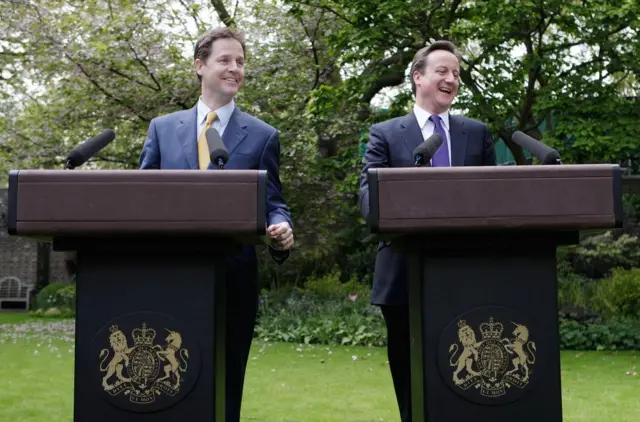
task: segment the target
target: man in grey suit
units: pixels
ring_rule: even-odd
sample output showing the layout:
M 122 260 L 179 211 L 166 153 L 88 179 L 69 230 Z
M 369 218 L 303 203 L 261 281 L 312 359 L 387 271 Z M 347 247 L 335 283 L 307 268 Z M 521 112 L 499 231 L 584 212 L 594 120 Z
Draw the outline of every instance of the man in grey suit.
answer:
M 410 73 L 412 89 L 416 99 L 412 113 L 371 126 L 368 143 L 364 154 L 360 185 L 360 207 L 362 215 L 367 218 L 369 211 L 369 196 L 367 178 L 367 169 L 383 167 L 409 167 L 414 165 L 413 150 L 435 132 L 442 136 L 443 143 L 430 162 L 433 167 L 466 166 L 485 166 L 497 164 L 492 139 L 486 124 L 465 117 L 450 114 L 449 109 L 458 92 L 461 56 L 454 44 L 448 41 L 437 41 L 417 52 L 413 60 Z M 380 242 L 376 259 L 371 304 L 380 306 L 386 325 L 389 363 L 402 422 L 411 422 L 410 369 L 410 348 L 406 258 L 403 254 L 397 251 L 387 242 Z
M 147 138 L 140 157 L 139 169 L 179 169 L 206 170 L 213 169 L 205 136 L 205 130 L 211 127 L 219 132 L 229 155 L 225 169 L 263 169 L 267 171 L 266 208 L 267 234 L 271 241 L 269 251 L 276 262 L 281 263 L 286 260 L 294 243 L 291 216 L 283 196 L 279 174 L 280 145 L 278 131 L 266 123 L 240 110 L 234 103 L 234 97 L 244 82 L 245 46 L 243 32 L 220 27 L 199 37 L 195 47 L 194 58 L 195 72 L 201 83 L 201 95 L 196 105 L 190 109 L 155 118 L 150 123 Z M 226 422 L 239 422 L 244 378 L 258 307 L 258 264 L 254 247 L 246 244 L 240 253 L 227 255 L 227 272 L 226 413 Z

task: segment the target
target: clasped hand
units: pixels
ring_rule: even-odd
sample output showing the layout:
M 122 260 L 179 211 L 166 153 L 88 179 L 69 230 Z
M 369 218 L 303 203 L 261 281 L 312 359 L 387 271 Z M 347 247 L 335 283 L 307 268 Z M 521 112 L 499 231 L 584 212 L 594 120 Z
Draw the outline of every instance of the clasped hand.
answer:
M 270 240 L 270 244 L 274 249 L 281 250 L 287 250 L 292 248 L 294 244 L 293 232 L 291 228 L 287 222 L 281 222 L 283 223 L 274 224 L 267 227 L 266 232 Z

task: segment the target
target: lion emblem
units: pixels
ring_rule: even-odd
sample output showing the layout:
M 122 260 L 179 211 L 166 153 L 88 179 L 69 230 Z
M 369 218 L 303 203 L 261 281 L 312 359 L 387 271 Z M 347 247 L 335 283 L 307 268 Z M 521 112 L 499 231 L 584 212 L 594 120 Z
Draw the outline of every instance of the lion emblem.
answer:
M 99 356 L 101 360 L 100 367 L 100 372 L 107 372 L 102 379 L 102 385 L 106 391 L 107 390 L 113 387 L 106 382 L 115 374 L 119 382 L 129 382 L 130 378 L 125 377 L 122 372 L 124 367 L 129 367 L 129 355 L 133 349 L 128 347 L 128 342 L 126 337 L 122 331 L 116 326 L 112 326 L 110 329 L 111 333 L 109 337 L 110 346 L 114 353 L 114 355 L 106 366 L 104 366 L 106 359 L 109 355 L 109 349 L 102 349 Z
M 457 344 L 452 344 L 449 349 L 450 356 L 450 365 L 456 368 L 453 375 L 454 384 L 460 384 L 464 381 L 458 377 L 460 373 L 464 368 L 470 376 L 475 376 L 480 375 L 477 371 L 472 368 L 474 361 L 478 359 L 478 351 L 477 349 L 481 343 L 477 342 L 475 333 L 471 327 L 464 321 L 459 321 L 458 338 L 463 347 L 462 353 L 459 356 L 455 362 L 453 360 L 459 349 Z

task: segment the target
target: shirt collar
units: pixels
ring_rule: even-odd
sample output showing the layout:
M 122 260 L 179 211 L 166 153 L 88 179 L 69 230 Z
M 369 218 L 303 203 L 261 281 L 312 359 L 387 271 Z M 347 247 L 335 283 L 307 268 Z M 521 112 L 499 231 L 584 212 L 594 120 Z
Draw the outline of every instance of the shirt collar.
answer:
M 432 113 L 429 112 L 423 109 L 416 104 L 414 104 L 413 110 L 421 130 L 423 129 L 425 125 Z M 446 130 L 449 130 L 449 111 L 444 112 L 439 114 L 441 118 L 443 126 Z
M 235 107 L 235 103 L 233 99 L 230 102 L 214 111 L 216 112 L 219 121 L 221 126 L 223 127 L 227 124 L 230 119 Z M 206 117 L 209 112 L 212 111 L 202 100 L 200 96 L 197 106 L 197 114 L 198 124 L 202 124 L 206 122 Z

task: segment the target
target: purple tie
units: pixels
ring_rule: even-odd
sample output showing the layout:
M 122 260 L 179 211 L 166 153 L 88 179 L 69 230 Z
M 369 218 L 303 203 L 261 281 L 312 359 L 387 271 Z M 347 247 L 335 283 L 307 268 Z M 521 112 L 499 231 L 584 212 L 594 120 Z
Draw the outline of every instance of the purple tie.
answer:
M 436 115 L 430 115 L 429 120 L 433 122 L 435 127 L 433 132 L 441 135 L 443 141 L 441 147 L 437 150 L 432 159 L 432 167 L 449 167 L 450 165 L 448 149 L 447 137 L 445 132 L 442 126 L 440 116 Z

